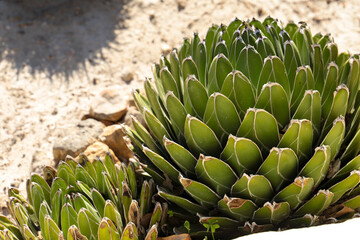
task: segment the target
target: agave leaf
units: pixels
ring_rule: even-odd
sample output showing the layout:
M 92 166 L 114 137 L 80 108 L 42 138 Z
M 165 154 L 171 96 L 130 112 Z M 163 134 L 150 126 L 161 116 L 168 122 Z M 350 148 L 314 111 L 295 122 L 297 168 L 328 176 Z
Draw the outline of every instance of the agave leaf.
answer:
M 193 74 L 186 79 L 186 84 L 185 89 L 187 97 L 188 101 L 189 99 L 189 104 L 186 104 L 185 107 L 188 111 L 189 112 L 194 112 L 197 117 L 202 118 L 204 114 L 205 109 L 208 96 L 207 90 L 205 88 L 200 82 L 200 81 L 195 78 Z M 191 106 L 192 110 L 188 109 Z
M 99 216 L 97 211 L 92 204 L 86 197 L 79 193 L 76 193 L 74 199 L 74 206 L 75 210 L 79 213 L 81 209 L 85 209 L 90 212 L 91 212 L 92 216 L 96 217 L 99 222 L 101 220 L 100 216 Z
M 191 56 L 187 56 L 182 62 L 182 69 L 183 79 L 187 79 L 190 75 L 193 75 L 197 78 L 195 79 L 199 79 L 199 75 L 198 70 L 196 64 L 192 58 Z
M 344 152 L 340 158 L 342 162 L 347 162 L 353 158 L 359 153 L 360 149 L 360 129 L 359 129 L 351 140 L 349 144 L 347 146 Z
M 88 240 L 88 238 L 82 234 L 81 233 L 75 225 L 71 225 L 69 229 L 67 235 L 67 240 Z
M 217 156 L 220 154 L 222 147 L 220 142 L 211 128 L 210 128 L 205 124 L 196 118 L 189 115 L 187 115 L 185 125 L 185 136 L 186 142 L 190 150 L 194 155 L 196 157 L 201 153 L 212 156 Z
M 292 90 L 291 103 L 291 111 L 293 114 L 298 107 L 306 91 L 306 89 L 312 89 L 314 86 L 314 79 L 311 68 L 308 66 L 305 67 L 301 66 L 297 69 L 294 81 L 294 85 Z
M 227 217 L 222 217 L 212 216 L 210 217 L 198 215 L 200 219 L 199 220 L 200 223 L 204 225 L 205 224 L 210 224 L 215 222 L 217 224 L 223 229 L 234 229 L 238 227 L 240 223 L 240 222 Z
M 345 193 L 351 189 L 352 189 L 357 186 L 360 181 L 360 171 L 356 170 L 353 170 L 348 177 L 329 188 L 329 192 L 330 191 L 335 194 L 334 195 L 331 204 L 336 203 Z
M 66 233 L 67 233 L 70 227 L 70 226 L 75 225 L 76 227 L 77 223 L 77 213 L 74 209 L 69 203 L 65 203 L 62 208 L 61 211 L 61 218 L 60 216 L 61 222 L 61 227 L 63 232 Z M 65 239 L 69 239 L 67 237 L 67 234 L 65 234 Z
M 224 40 L 220 40 L 222 41 L 218 41 L 215 46 L 214 51 L 214 56 L 216 56 L 220 54 L 222 54 L 227 57 L 229 56 L 229 54 L 228 49 Z
M 338 85 L 338 74 L 339 70 L 337 65 L 333 62 L 332 62 L 328 65 L 327 70 L 327 72 L 324 86 L 321 94 L 322 104 L 322 114 L 324 118 L 328 116 L 331 106 L 333 98 L 333 93 Z
M 215 133 L 220 142 L 224 145 L 227 139 L 230 134 L 236 134 L 237 131 L 240 125 L 240 118 L 237 112 L 235 105 L 225 96 L 220 93 L 214 93 L 209 97 L 207 102 L 203 120 L 205 124 L 211 128 Z
M 312 178 L 298 177 L 296 178 L 295 178 L 294 182 L 290 184 L 279 192 L 274 196 L 273 201 L 280 202 L 285 202 L 289 203 L 291 209 L 293 210 L 297 208 L 311 193 L 314 185 L 314 181 Z
M 167 67 L 165 67 L 160 71 L 160 75 L 161 83 L 164 89 L 164 91 L 165 95 L 168 91 L 173 92 L 176 97 L 180 99 L 182 96 L 181 89 L 179 89 L 176 83 L 176 81 Z
M 290 107 L 285 90 L 280 84 L 270 82 L 263 85 L 262 89 L 258 97 L 255 107 L 260 109 L 264 109 L 273 115 L 277 121 L 279 125 L 280 129 L 284 128 L 288 123 L 290 119 Z
M 232 66 L 236 66 L 237 59 L 240 54 L 240 53 L 244 48 L 246 45 L 241 36 L 238 36 L 233 41 L 231 45 L 230 50 L 229 60 L 232 65 Z M 240 35 L 240 32 L 239 34 Z M 236 70 L 236 67 L 235 68 Z
M 97 210 L 101 218 L 105 217 L 104 216 L 105 200 L 101 194 L 94 188 L 92 189 L 91 190 L 91 198 L 95 207 Z
M 159 189 L 158 194 L 158 195 L 167 200 L 179 206 L 185 210 L 193 214 L 197 214 L 198 213 L 203 214 L 207 213 L 207 209 L 200 205 L 194 203 L 190 201 L 186 198 L 179 197 L 179 196 L 168 193 L 161 189 Z
M 300 217 L 296 217 L 286 221 L 283 223 L 283 227 L 288 228 L 294 228 L 309 227 L 315 225 L 315 224 L 317 221 L 317 217 L 310 214 L 305 214 L 304 216 Z
M 76 184 L 76 178 L 74 173 L 71 167 L 66 163 L 62 161 L 61 163 L 60 161 L 57 171 L 57 177 L 61 178 L 65 181 L 67 185 L 75 186 Z
M 33 240 L 38 239 L 27 225 L 23 225 L 23 233 L 26 240 Z M 10 238 L 10 240 L 15 240 L 22 239 L 22 237 L 19 238 L 19 237 L 15 238 Z M 3 238 L 6 240 L 7 240 L 7 238 Z M 1 238 L 1 234 L 0 236 Z
M 246 76 L 242 73 L 238 71 L 234 71 L 229 73 L 224 82 L 220 93 L 226 96 L 234 103 L 241 118 L 243 118 L 245 114 L 247 109 L 255 105 L 256 93 L 253 88 L 252 84 Z
M 221 197 L 225 194 L 229 194 L 231 186 L 236 182 L 237 178 L 235 173 L 228 164 L 216 158 L 212 157 L 206 157 L 201 155 L 195 167 L 195 172 L 199 180 L 205 183 L 218 193 Z
M 325 67 L 332 62 L 336 61 L 338 54 L 338 48 L 336 43 L 332 42 L 328 42 L 323 48 L 323 55 L 324 65 Z
M 295 75 L 297 72 L 298 67 L 301 66 L 300 55 L 298 50 L 297 47 L 294 42 L 290 40 L 291 41 L 285 41 L 284 44 L 284 61 L 285 67 L 289 80 L 290 87 L 293 91 L 295 85 L 296 87 Z
M 124 229 L 123 234 L 122 232 L 121 240 L 138 240 L 138 231 L 134 223 L 130 222 L 129 222 Z
M 170 135 L 166 128 L 164 126 L 148 109 L 144 109 L 144 119 L 152 133 L 159 142 L 161 142 L 163 137 L 165 136 L 170 139 L 171 139 Z
M 197 201 L 200 205 L 205 207 L 206 208 L 210 208 L 216 205 L 220 199 L 220 196 L 211 189 L 206 185 L 196 181 L 186 178 L 185 178 L 180 175 L 180 179 L 179 177 L 180 182 L 184 188 L 185 191 Z
M 349 62 L 350 68 L 349 74 L 347 82 L 347 85 L 349 89 L 349 94 L 348 113 L 349 113 L 353 110 L 358 91 L 360 79 L 360 65 L 359 60 L 355 58 L 351 58 L 348 62 Z
M 275 118 L 271 114 L 266 111 L 262 109 L 258 109 L 250 108 L 247 112 L 241 124 L 236 136 L 248 138 L 254 141 L 260 148 L 263 154 L 266 154 L 270 149 L 278 144 L 279 140 L 279 134 L 278 125 Z
M 0 230 L 4 230 L 2 228 L 10 230 L 13 234 L 14 235 L 14 239 L 22 239 L 22 235 L 21 232 L 17 226 L 11 221 L 6 217 L 1 215 L 0 216 Z M 31 234 L 32 232 L 28 226 L 26 225 L 24 225 L 24 235 L 27 236 L 27 231 L 29 232 L 28 236 L 31 237 L 33 236 Z M 35 238 L 36 237 L 32 238 L 35 239 Z M 26 226 L 26 231 L 25 229 Z
M 213 51 L 215 44 L 216 41 L 219 33 L 221 29 L 220 27 L 216 25 L 212 25 L 208 30 L 208 31 L 206 35 L 205 41 L 207 52 L 207 64 L 210 65 L 210 62 L 213 57 Z
M 227 143 L 223 151 L 220 156 L 221 159 L 230 165 L 233 170 L 234 170 L 239 177 L 245 172 L 255 173 L 256 171 L 263 161 L 260 149 L 254 142 L 249 139 L 243 138 L 238 138 L 232 135 L 230 135 Z
M 128 185 L 126 181 L 122 182 L 122 191 L 120 197 L 121 201 L 120 202 L 122 211 L 123 209 L 122 215 L 125 220 L 125 222 L 129 222 L 129 218 L 128 216 L 129 210 L 132 200 L 131 190 L 130 190 Z
M 299 28 L 298 25 L 292 22 L 289 22 L 285 27 L 285 32 L 286 30 L 292 39 L 293 37 L 293 36 L 298 29 Z
M 255 204 L 259 205 L 263 205 L 263 204 L 274 196 L 274 192 L 271 184 L 269 180 L 265 177 L 261 175 L 247 175 L 245 172 L 242 177 L 233 185 L 231 190 L 232 196 L 248 199 L 252 200 Z
M 223 199 L 221 199 L 218 203 L 219 209 L 226 214 L 231 218 L 238 220 L 236 221 L 244 222 L 248 220 L 252 217 L 254 212 L 257 208 L 257 207 L 251 200 L 238 198 L 230 198 L 225 195 Z
M 207 52 L 206 45 L 204 41 L 202 41 L 198 43 L 195 53 L 192 55 L 194 55 L 194 59 L 198 68 L 199 72 L 199 79 L 202 84 L 205 85 L 206 78 L 207 76 L 206 77 L 207 68 L 206 70 L 207 64 L 206 60 L 207 56 Z
M 345 206 L 355 210 L 356 208 L 357 210 L 360 206 L 360 195 L 357 196 L 352 198 L 348 200 L 343 203 L 344 205 Z
M 147 181 L 143 181 L 143 182 L 140 194 L 139 202 L 140 206 L 139 205 L 140 211 L 140 217 L 143 217 L 148 211 L 150 207 L 151 201 L 150 189 L 149 182 Z
M 256 87 L 258 83 L 261 70 L 263 66 L 263 60 L 260 54 L 256 51 L 254 47 L 250 45 L 247 45 L 247 46 L 243 48 L 239 55 L 238 55 L 235 67 L 235 69 L 240 71 L 241 72 L 248 78 L 255 88 L 257 88 Z
M 299 105 L 293 116 L 293 119 L 306 119 L 310 121 L 311 121 L 313 129 L 314 129 L 314 138 L 319 135 L 321 119 L 321 99 L 320 94 L 319 92 L 315 90 L 306 90 L 304 96 Z
M 155 225 L 153 225 L 149 230 L 146 235 L 145 238 L 145 240 L 157 240 L 158 238 L 158 233 L 157 226 Z
M 331 161 L 335 158 L 339 151 L 344 138 L 345 130 L 345 121 L 344 117 L 341 116 L 336 119 L 335 120 L 332 127 L 325 137 L 321 144 L 319 145 L 329 145 L 331 150 Z
M 135 223 L 136 226 L 140 226 L 140 209 L 137 200 L 132 200 L 130 206 L 129 205 L 128 217 L 128 221 L 131 222 Z
M 286 147 L 290 148 L 295 152 L 298 157 L 300 165 L 302 165 L 308 160 L 312 153 L 313 149 L 312 150 L 313 140 L 313 134 L 312 123 L 308 120 L 305 119 L 301 120 L 291 120 L 290 125 L 281 139 L 277 147 L 283 148 L 287 148 Z
M 331 184 L 335 184 L 338 182 L 339 182 L 349 175 L 349 173 L 360 168 L 360 155 L 357 156 L 350 161 L 343 167 L 338 171 L 336 173 L 325 185 L 327 186 Z
M 237 18 L 235 18 L 227 27 L 222 36 L 223 40 L 224 40 L 228 49 L 230 49 L 231 44 L 231 40 L 235 31 L 239 28 L 242 23 L 242 21 Z
M 306 33 L 307 29 L 303 26 L 301 26 L 294 34 L 292 38 L 298 48 L 299 51 L 302 64 L 303 65 L 310 65 L 310 61 L 311 51 L 312 51 L 311 46 L 312 44 L 308 42 L 308 38 L 306 37 Z
M 60 221 L 60 217 L 61 207 L 63 203 L 62 199 L 63 199 L 64 194 L 60 188 L 56 193 L 51 203 L 52 211 L 51 217 L 54 221 L 56 225 L 59 225 Z
M 133 90 L 132 93 L 133 98 L 137 107 L 141 113 L 143 113 L 143 109 L 146 108 L 151 109 L 150 104 L 147 98 L 138 91 L 140 90 Z
M 172 127 L 176 134 L 178 139 L 181 141 L 179 142 L 185 141 L 184 138 L 184 129 L 185 121 L 187 113 L 185 108 L 181 102 L 172 92 L 168 92 L 165 97 L 166 107 L 168 113 L 170 118 Z
M 211 95 L 212 93 L 220 91 L 220 90 L 227 75 L 231 72 L 232 72 L 233 68 L 230 62 L 226 57 L 225 55 L 221 54 L 215 56 L 210 65 L 208 76 L 208 80 L 207 85 L 208 94 Z
M 296 175 L 298 171 L 298 161 L 297 157 L 295 153 L 292 149 L 288 148 L 272 148 L 268 156 L 258 170 L 257 174 L 265 176 L 271 183 L 274 190 L 277 192 L 284 187 L 284 185 L 291 182 Z
M 38 184 L 42 189 L 43 190 L 44 198 L 50 206 L 51 202 L 50 196 L 50 187 L 44 179 L 45 178 L 43 178 L 37 174 L 32 174 L 30 180 L 33 184 L 34 182 Z
M 59 239 L 58 238 L 58 237 L 61 231 L 57 225 L 51 217 L 47 215 L 44 219 L 44 227 L 42 233 L 45 240 Z
M 34 208 L 34 211 L 37 217 L 38 218 L 39 218 L 39 214 L 40 206 L 44 200 L 45 199 L 43 191 L 40 185 L 34 182 L 32 183 L 31 192 L 32 200 L 33 200 L 32 204 Z
M 264 64 L 261 71 L 257 85 L 254 85 L 257 90 L 257 92 L 259 95 L 263 87 L 263 85 L 269 82 L 275 82 L 280 84 L 284 89 L 286 93 L 288 100 L 290 100 L 291 94 L 289 82 L 284 64 L 279 57 L 275 56 L 269 56 L 264 60 Z
M 319 190 L 318 193 L 303 205 L 294 213 L 294 217 L 300 217 L 306 215 L 306 214 L 317 215 L 327 208 L 331 203 L 333 198 L 334 194 L 328 190 Z
M 246 24 L 245 25 L 241 32 L 241 36 L 247 45 L 249 45 L 254 46 L 255 44 L 256 39 L 252 27 Z
M 324 85 L 325 76 L 324 78 L 325 73 L 324 70 L 324 66 L 322 54 L 322 47 L 318 44 L 316 44 L 312 46 L 314 54 L 314 63 L 313 68 L 314 70 L 315 88 L 317 90 L 320 92 L 322 92 Z
M 163 209 L 162 208 L 160 203 L 158 201 L 155 205 L 149 224 L 149 228 L 154 225 L 158 225 L 161 219 Z
M 103 218 L 101 222 L 100 223 L 98 230 L 98 238 L 96 239 L 103 240 L 118 240 L 120 237 L 119 233 L 118 233 L 116 228 L 114 224 L 111 220 L 107 218 Z
M 96 182 L 95 181 L 88 171 L 82 166 L 80 164 L 76 167 L 75 172 L 75 176 L 77 180 L 83 182 L 91 188 L 96 186 Z
M 79 189 L 79 192 L 83 194 L 90 199 L 91 199 L 91 190 L 89 186 L 88 186 L 84 183 L 80 181 L 77 181 L 76 184 L 77 189 Z
M 256 49 L 257 51 L 261 56 L 264 59 L 269 56 L 277 54 L 275 52 L 275 51 L 274 47 L 270 40 L 265 36 L 264 36 L 256 39 Z
M 285 202 L 275 203 L 277 202 L 269 203 L 271 202 L 266 202 L 263 207 L 260 208 L 254 212 L 253 220 L 254 219 L 258 224 L 268 224 L 270 223 L 274 225 L 277 225 L 286 219 L 290 214 L 290 207 L 289 203 Z
M 121 233 L 123 229 L 123 225 L 122 218 L 119 212 L 116 208 L 114 204 L 114 203 L 109 200 L 107 200 L 105 204 L 104 211 L 104 217 L 105 217 L 109 218 L 112 222 L 116 224 L 117 230 L 118 228 L 119 233 Z
M 167 151 L 171 157 L 172 159 L 181 170 L 184 173 L 188 176 L 192 176 L 196 175 L 194 170 L 197 160 L 188 150 L 181 145 L 168 139 L 164 137 L 164 145 Z
M 79 226 L 80 232 L 84 235 L 90 240 L 94 239 L 95 240 L 97 239 L 97 236 L 96 231 L 98 228 L 100 222 L 97 216 L 96 218 L 88 209 L 83 208 L 78 212 L 77 225 Z

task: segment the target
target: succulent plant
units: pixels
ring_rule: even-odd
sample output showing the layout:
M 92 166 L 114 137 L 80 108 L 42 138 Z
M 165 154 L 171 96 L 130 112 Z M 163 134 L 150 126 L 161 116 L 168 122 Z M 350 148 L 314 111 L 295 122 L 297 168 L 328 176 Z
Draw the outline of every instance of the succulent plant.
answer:
M 139 239 L 156 239 L 167 218 L 167 203 L 152 202 L 152 196 L 155 190 L 154 180 L 146 180 L 136 173 L 134 163 L 124 164 L 114 164 L 111 155 L 107 154 L 103 163 L 100 159 L 96 159 L 91 163 L 84 155 L 80 155 L 79 165 L 71 157 L 60 163 L 57 170 L 50 167 L 44 168 L 44 178 L 34 173 L 27 183 L 28 202 L 16 189 L 9 189 L 10 198 L 9 205 L 10 213 L 17 223 L 14 223 L 4 216 L 0 216 L 0 239 L 9 240 L 25 239 L 29 240 L 42 239 L 47 240 L 64 239 L 71 240 L 122 239 L 126 240 Z
M 255 19 L 244 22 L 236 19 L 228 25 L 212 25 L 203 41 L 196 33 L 191 40 L 185 39 L 179 51 L 175 49 L 167 56 L 161 56 L 160 63 L 153 66 L 154 79 L 145 80 L 145 95 L 138 90 L 133 92 L 133 97 L 147 125 L 142 126 L 137 119 L 133 119 L 133 129 L 124 127 L 132 142 L 133 148 L 145 170 L 159 185 L 158 194 L 169 202 L 169 208 L 175 206 L 190 215 L 197 215 L 201 224 L 207 226 L 217 224 L 221 228 L 216 230 L 219 238 L 228 238 L 245 234 L 273 229 L 312 225 L 352 217 L 360 205 L 360 137 L 359 56 L 340 52 L 330 35 L 313 35 L 305 23 L 282 25 L 278 20 L 268 17 L 262 22 Z M 204 231 L 195 224 L 193 237 Z

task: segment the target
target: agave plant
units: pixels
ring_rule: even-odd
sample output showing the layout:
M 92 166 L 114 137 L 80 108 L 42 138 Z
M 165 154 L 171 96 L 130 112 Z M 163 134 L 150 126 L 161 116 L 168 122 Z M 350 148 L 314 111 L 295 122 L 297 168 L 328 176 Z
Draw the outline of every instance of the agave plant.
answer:
M 186 212 L 199 217 L 200 223 L 206 226 L 216 224 L 220 226 L 218 237 L 225 238 L 272 229 L 314 225 L 332 220 L 352 217 L 360 205 L 360 139 L 359 56 L 340 52 L 330 35 L 313 35 L 305 23 L 296 24 L 290 23 L 284 27 L 278 20 L 268 17 L 262 22 L 255 19 L 244 22 L 236 19 L 227 26 L 223 25 L 210 27 L 203 41 L 196 33 L 191 40 L 186 39 L 179 50 L 174 49 L 168 57 L 162 56 L 159 63 L 153 67 L 154 79 L 145 81 L 145 96 L 139 91 L 133 91 L 133 97 L 147 125 L 143 126 L 134 117 L 133 129 L 124 128 L 132 141 L 133 147 L 145 170 L 160 185 L 158 194 L 172 204 Z
M 10 200 L 9 205 L 10 212 L 16 223 L 11 222 L 8 218 L 0 216 L 0 240 L 17 240 L 24 239 L 29 240 L 42 239 L 47 240 L 64 239 L 71 240 L 122 239 L 126 240 L 145 239 L 157 239 L 159 230 L 163 228 L 167 215 L 167 203 L 152 203 L 152 196 L 155 190 L 155 186 L 153 180 L 144 180 L 137 174 L 133 163 L 125 164 L 114 164 L 111 155 L 107 154 L 103 163 L 100 159 L 95 159 L 92 163 L 82 154 L 78 165 L 71 157 L 60 163 L 57 170 L 50 167 L 44 168 L 44 177 L 34 174 L 27 183 L 28 202 L 16 189 L 9 189 Z

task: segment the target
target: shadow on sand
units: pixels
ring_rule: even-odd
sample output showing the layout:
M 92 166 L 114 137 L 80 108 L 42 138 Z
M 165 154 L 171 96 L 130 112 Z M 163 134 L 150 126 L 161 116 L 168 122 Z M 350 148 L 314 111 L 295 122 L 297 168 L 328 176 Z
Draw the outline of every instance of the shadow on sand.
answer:
M 39 73 L 45 74 L 52 82 L 55 75 L 61 75 L 67 82 L 76 70 L 81 69 L 86 71 L 85 60 L 96 65 L 97 58 L 101 58 L 102 54 L 102 49 L 109 47 L 110 43 L 116 41 L 115 36 L 115 30 L 124 28 L 124 21 L 127 17 L 127 12 L 123 9 L 128 0 L 68 0 L 58 5 L 43 9 L 26 7 L 22 2 L 13 0 L 0 0 L 0 62 L 5 59 L 16 69 L 18 75 L 25 66 L 29 67 L 32 74 Z

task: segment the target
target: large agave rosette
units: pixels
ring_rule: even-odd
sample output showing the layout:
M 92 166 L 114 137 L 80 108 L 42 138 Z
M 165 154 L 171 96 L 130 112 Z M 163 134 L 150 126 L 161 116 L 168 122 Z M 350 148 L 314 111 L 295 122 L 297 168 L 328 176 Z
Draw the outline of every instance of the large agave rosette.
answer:
M 133 94 L 135 101 L 146 123 L 146 127 L 134 118 L 133 129 L 125 128 L 132 141 L 134 150 L 147 173 L 160 185 L 158 194 L 182 211 L 197 215 L 201 224 L 217 224 L 221 227 L 216 231 L 223 238 L 231 237 L 227 233 L 238 235 L 271 229 L 311 225 L 333 219 L 350 218 L 360 206 L 360 155 L 360 140 L 359 55 L 338 52 L 337 46 L 329 35 L 313 34 L 303 22 L 299 25 L 291 23 L 283 27 L 280 22 L 269 17 L 262 22 L 255 19 L 245 22 L 236 19 L 227 26 L 211 26 L 203 42 L 196 33 L 192 40 L 186 39 L 179 50 L 174 49 L 168 57 L 162 56 L 159 63 L 154 66 L 154 79 L 145 81 L 145 95 L 135 90 Z

